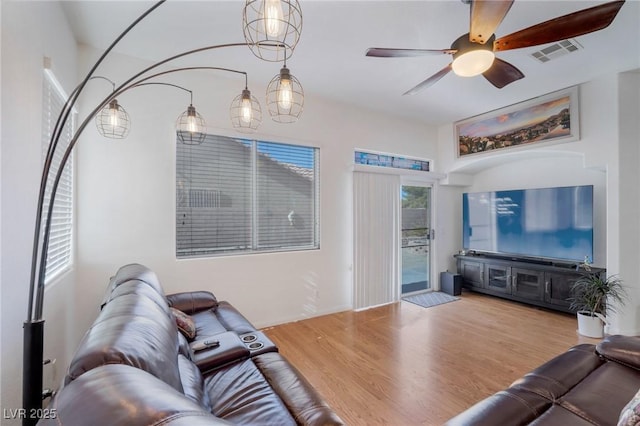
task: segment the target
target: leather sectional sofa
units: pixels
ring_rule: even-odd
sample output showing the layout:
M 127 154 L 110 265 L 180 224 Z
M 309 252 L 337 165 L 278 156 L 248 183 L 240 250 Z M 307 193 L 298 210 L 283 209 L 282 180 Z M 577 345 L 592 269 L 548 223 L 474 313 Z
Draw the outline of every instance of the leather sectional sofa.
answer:
M 621 425 L 636 425 L 640 418 L 640 399 L 636 394 L 640 389 L 640 337 L 609 336 L 597 345 L 581 344 L 547 362 L 513 383 L 510 387 L 483 400 L 447 422 L 447 426 L 485 425 L 489 426 L 542 425 L 575 426 L 588 425 L 615 426 L 621 419 Z
M 71 362 L 62 387 L 49 404 L 49 408 L 55 409 L 57 419 L 40 420 L 40 425 L 207 425 L 230 424 L 263 425 L 337 425 L 344 424 L 306 380 L 278 351 L 277 347 L 228 302 L 219 301 L 210 292 L 190 292 L 165 296 L 156 276 L 150 269 L 138 264 L 122 266 L 110 282 L 99 315 L 82 340 Z M 213 346 L 194 351 L 204 340 Z M 181 323 L 179 312 L 188 323 Z

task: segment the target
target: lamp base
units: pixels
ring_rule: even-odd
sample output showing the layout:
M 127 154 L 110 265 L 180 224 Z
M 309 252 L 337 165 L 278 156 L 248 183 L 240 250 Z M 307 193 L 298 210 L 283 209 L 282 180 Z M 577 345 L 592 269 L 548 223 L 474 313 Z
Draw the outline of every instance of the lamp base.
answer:
M 43 351 L 44 329 L 44 319 L 33 321 L 25 321 L 23 326 L 24 330 L 23 349 L 23 402 L 22 425 L 27 426 L 36 425 L 42 406 L 43 372 Z

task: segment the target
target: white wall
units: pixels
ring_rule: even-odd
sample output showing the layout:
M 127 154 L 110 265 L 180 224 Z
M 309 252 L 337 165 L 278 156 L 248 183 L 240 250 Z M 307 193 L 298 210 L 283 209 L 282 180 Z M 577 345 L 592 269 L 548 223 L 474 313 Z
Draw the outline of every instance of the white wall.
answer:
M 93 319 L 97 299 L 102 295 L 109 276 L 123 263 L 140 262 L 157 271 L 166 293 L 199 289 L 212 291 L 220 299 L 230 301 L 258 327 L 279 323 L 351 308 L 352 204 L 351 172 L 354 147 L 428 158 L 434 158 L 436 136 L 433 129 L 346 106 L 329 103 L 307 92 L 303 117 L 293 125 L 274 124 L 268 117 L 264 97 L 265 86 L 253 84 L 249 87 L 261 102 L 265 116 L 257 138 L 316 146 L 320 148 L 321 209 L 320 214 L 321 250 L 178 260 L 175 256 L 175 118 L 187 107 L 188 95 L 181 91 L 167 87 L 142 88 L 119 97 L 119 101 L 131 114 L 132 130 L 126 141 L 111 141 L 100 138 L 90 125 L 79 147 L 78 171 L 79 213 L 79 281 L 87 310 L 83 315 L 87 322 Z M 194 104 L 210 125 L 212 133 L 235 135 L 230 124 L 228 108 L 232 99 L 239 94 L 244 82 L 236 77 L 227 78 L 215 73 L 192 72 L 171 77 L 170 81 L 194 91 Z M 118 82 L 145 63 L 127 57 L 113 56 L 101 73 Z M 96 84 L 87 98 L 107 93 L 108 88 Z M 85 61 L 95 57 L 97 52 L 87 48 L 82 55 Z M 257 61 L 248 50 L 237 53 Z M 86 98 L 84 105 L 93 103 Z
M 640 285 L 637 280 L 638 273 L 637 256 L 640 227 L 638 218 L 640 199 L 637 189 L 640 178 L 638 167 L 640 152 L 638 148 L 638 118 L 640 109 L 638 105 L 638 72 L 603 77 L 581 85 L 579 89 L 580 105 L 580 140 L 543 147 L 476 157 L 470 160 L 457 160 L 451 147 L 454 139 L 453 126 L 441 126 L 438 131 L 440 160 L 449 176 L 447 182 L 463 192 L 587 184 L 594 185 L 594 263 L 598 266 L 607 267 L 607 275 L 619 275 L 629 288 L 630 300 L 617 317 L 612 317 L 608 333 L 639 334 Z M 439 208 L 449 211 L 448 215 L 454 217 L 460 216 L 461 204 L 459 196 L 453 203 Z M 454 252 L 461 249 L 461 226 L 453 226 L 457 245 Z
M 42 161 L 41 127 L 43 56 L 52 58 L 54 71 L 66 90 L 71 91 L 76 78 L 76 46 L 58 2 L 34 2 L 2 1 L 2 84 L 1 197 L 1 276 L 1 367 L 2 409 L 15 409 L 22 406 L 21 390 L 22 354 L 22 323 L 26 320 L 30 263 L 37 194 Z M 71 349 L 67 335 L 74 326 L 72 297 L 73 291 L 73 272 L 47 289 L 45 311 L 45 358 L 57 358 L 58 364 L 45 367 L 44 386 L 58 386 Z M 20 424 L 18 420 L 3 419 L 3 424 Z
M 616 315 L 609 332 L 635 335 L 640 334 L 640 284 L 638 278 L 640 274 L 640 264 L 638 260 L 638 245 L 640 241 L 640 193 L 638 189 L 640 185 L 640 148 L 639 144 L 640 126 L 640 71 L 624 73 L 619 76 L 618 94 L 619 98 L 618 105 L 619 147 L 618 151 L 619 167 L 616 175 L 618 191 L 617 195 L 618 203 L 618 210 L 611 213 L 609 222 L 611 229 L 617 225 L 617 242 L 614 238 L 610 238 L 610 245 L 618 259 L 611 257 L 612 264 L 617 264 L 617 272 L 627 286 L 627 291 L 630 299 L 623 308 L 618 308 Z
M 456 272 L 456 263 L 454 255 L 458 253 L 461 248 L 462 236 L 461 232 L 462 214 L 461 208 L 457 208 L 462 199 L 463 187 L 457 186 L 447 186 L 441 185 L 438 189 L 438 196 L 436 203 L 437 224 L 435 241 L 438 252 L 433 267 L 437 273 L 444 271 Z

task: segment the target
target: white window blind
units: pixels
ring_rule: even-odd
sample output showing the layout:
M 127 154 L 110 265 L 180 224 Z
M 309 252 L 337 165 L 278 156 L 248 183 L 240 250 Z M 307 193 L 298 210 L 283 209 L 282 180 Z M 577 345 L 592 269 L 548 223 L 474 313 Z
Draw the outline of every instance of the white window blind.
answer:
M 73 218 L 73 160 L 72 155 L 65 166 L 58 186 L 51 223 L 49 244 L 46 262 L 45 282 L 49 282 L 53 278 L 71 266 L 72 262 Z M 49 69 L 45 69 L 43 81 L 42 136 L 43 162 L 46 155 L 51 136 L 54 130 L 58 116 L 63 107 L 67 97 L 53 74 Z M 69 144 L 73 136 L 75 122 L 75 113 L 71 112 L 60 138 L 52 163 L 46 190 L 45 199 L 49 200 L 54 179 L 59 168 L 64 151 Z M 45 200 L 42 229 L 44 229 L 44 223 L 49 206 Z
M 354 309 L 359 310 L 389 303 L 399 299 L 399 262 L 400 238 L 399 234 L 400 224 L 400 177 L 395 175 L 354 172 L 353 176 L 354 214 Z
M 318 211 L 319 205 L 318 152 L 317 148 L 208 135 L 200 146 L 176 143 L 176 257 L 204 256 L 226 253 L 299 250 L 318 248 Z

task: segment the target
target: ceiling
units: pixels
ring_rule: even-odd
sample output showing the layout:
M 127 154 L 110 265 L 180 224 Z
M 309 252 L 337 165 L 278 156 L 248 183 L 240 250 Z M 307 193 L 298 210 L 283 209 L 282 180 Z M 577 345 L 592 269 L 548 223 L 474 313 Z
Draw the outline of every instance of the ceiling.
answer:
M 469 5 L 457 0 L 437 1 L 347 1 L 301 0 L 303 27 L 301 39 L 288 65 L 303 86 L 306 93 L 432 125 L 449 123 L 606 75 L 640 68 L 640 0 L 627 0 L 612 24 L 603 30 L 575 38 L 583 49 L 541 64 L 529 55 L 540 47 L 500 52 L 497 56 L 519 68 L 527 77 L 498 90 L 481 76 L 465 78 L 450 73 L 434 85 L 415 95 L 402 96 L 403 93 L 447 65 L 451 58 L 447 55 L 410 58 L 365 58 L 366 48 L 374 47 L 447 49 L 455 39 L 469 31 Z M 166 2 L 143 21 L 116 46 L 116 52 L 151 60 L 160 60 L 180 52 L 209 45 L 244 41 L 241 26 L 243 1 L 176 1 Z M 105 49 L 119 33 L 153 3 L 145 1 L 63 1 L 63 7 L 78 42 Z M 517 0 L 496 32 L 499 37 L 552 18 L 604 3 L 600 1 L 545 1 Z M 214 50 L 180 64 L 201 64 L 204 56 L 208 65 L 239 69 L 249 72 L 249 82 L 265 87 L 279 69 L 279 65 L 259 60 L 243 47 Z

